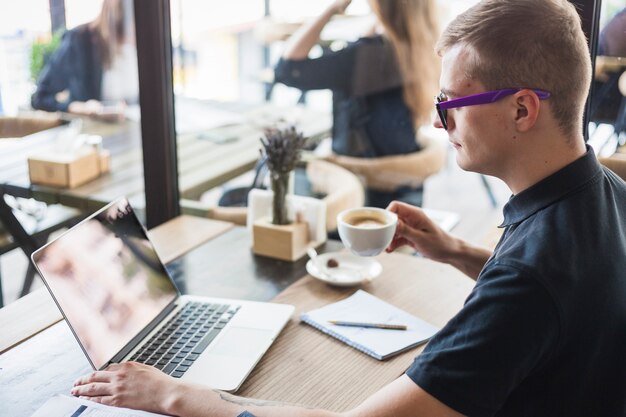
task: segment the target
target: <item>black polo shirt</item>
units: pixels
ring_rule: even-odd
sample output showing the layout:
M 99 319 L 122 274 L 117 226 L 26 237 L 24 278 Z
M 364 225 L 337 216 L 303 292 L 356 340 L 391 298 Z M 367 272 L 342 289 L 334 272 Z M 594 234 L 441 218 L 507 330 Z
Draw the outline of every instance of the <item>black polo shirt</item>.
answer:
M 493 254 L 486 264 L 463 308 L 431 341 L 407 371 L 407 375 L 422 388 L 447 405 L 468 416 L 568 416 L 626 416 L 626 184 L 611 171 L 600 166 L 590 147 L 584 156 L 526 190 L 512 197 L 504 208 L 504 233 Z

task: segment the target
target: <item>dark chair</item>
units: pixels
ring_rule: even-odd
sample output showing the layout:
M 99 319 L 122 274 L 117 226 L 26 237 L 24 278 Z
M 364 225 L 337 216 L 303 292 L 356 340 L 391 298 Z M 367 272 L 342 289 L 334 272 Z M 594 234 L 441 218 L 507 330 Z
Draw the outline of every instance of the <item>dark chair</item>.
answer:
M 247 202 L 248 194 L 252 188 L 257 188 L 264 189 L 266 188 L 264 184 L 267 176 L 269 175 L 269 169 L 266 163 L 266 157 L 261 157 L 256 163 L 254 170 L 255 174 L 251 185 L 244 187 L 237 187 L 228 189 L 224 191 L 218 202 L 218 206 L 223 207 L 247 207 Z
M 622 133 L 626 131 L 626 94 L 622 91 L 625 77 L 626 71 L 622 70 L 616 70 L 607 73 L 606 80 L 594 80 L 593 84 L 594 86 L 591 100 L 590 121 L 597 123 L 604 123 L 613 125 L 614 133 L 619 139 Z
M 44 216 L 31 227 L 27 231 L 39 247 L 48 241 L 50 234 L 58 230 L 70 227 L 81 221 L 85 216 L 78 210 L 58 205 L 52 205 L 47 208 Z M 12 250 L 21 247 L 5 229 L 0 221 L 0 261 L 1 256 Z M 20 293 L 20 297 L 29 293 L 35 277 L 36 271 L 29 258 L 27 268 Z M 4 306 L 4 299 L 2 287 L 2 277 L 0 272 L 0 308 Z

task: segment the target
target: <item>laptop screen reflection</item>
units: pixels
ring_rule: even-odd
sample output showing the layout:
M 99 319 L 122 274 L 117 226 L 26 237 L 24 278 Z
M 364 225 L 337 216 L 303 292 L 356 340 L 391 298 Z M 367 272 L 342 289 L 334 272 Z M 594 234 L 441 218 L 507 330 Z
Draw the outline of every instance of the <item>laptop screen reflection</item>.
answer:
M 125 200 L 119 204 L 82 223 L 44 248 L 37 256 L 36 263 L 45 281 L 56 299 L 87 355 L 96 369 L 101 368 L 164 309 L 176 297 L 177 292 L 140 225 L 133 217 L 135 216 Z

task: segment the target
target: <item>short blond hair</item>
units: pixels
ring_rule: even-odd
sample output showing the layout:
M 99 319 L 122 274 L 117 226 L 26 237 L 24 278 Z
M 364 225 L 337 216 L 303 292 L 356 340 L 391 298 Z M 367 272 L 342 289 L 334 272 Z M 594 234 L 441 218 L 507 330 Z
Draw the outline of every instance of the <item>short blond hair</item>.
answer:
M 514 87 L 524 87 L 548 90 L 551 94 L 550 105 L 554 118 L 566 135 L 573 135 L 582 131 L 583 112 L 591 81 L 591 59 L 586 39 L 582 30 L 580 18 L 574 6 L 566 0 L 484 0 L 457 17 L 444 31 L 436 46 L 437 53 L 442 56 L 447 49 L 458 44 L 466 45 L 472 53 L 469 66 L 465 71 L 468 77 L 479 81 L 490 90 Z

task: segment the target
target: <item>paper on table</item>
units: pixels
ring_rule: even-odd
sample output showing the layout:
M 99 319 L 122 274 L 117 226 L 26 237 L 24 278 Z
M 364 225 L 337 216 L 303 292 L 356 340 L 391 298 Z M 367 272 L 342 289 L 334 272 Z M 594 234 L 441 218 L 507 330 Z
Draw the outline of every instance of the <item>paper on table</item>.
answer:
M 422 208 L 426 215 L 445 231 L 449 232 L 460 222 L 460 217 L 459 213 L 442 210 L 434 209 Z
M 208 131 L 212 129 L 228 126 L 245 124 L 246 120 L 241 114 L 231 111 L 220 109 L 214 106 L 207 105 L 195 100 L 177 100 L 176 105 L 177 134 L 182 134 Z
M 164 415 L 145 412 L 123 408 L 118 408 L 107 406 L 73 397 L 58 395 L 51 398 L 34 413 L 31 417 L 165 417 Z
M 348 298 L 301 315 L 301 320 L 357 349 L 362 351 L 377 359 L 382 360 L 426 342 L 440 329 L 362 290 L 361 289 Z M 402 324 L 407 325 L 407 330 L 396 330 L 339 326 L 329 323 L 330 320 L 391 324 Z

